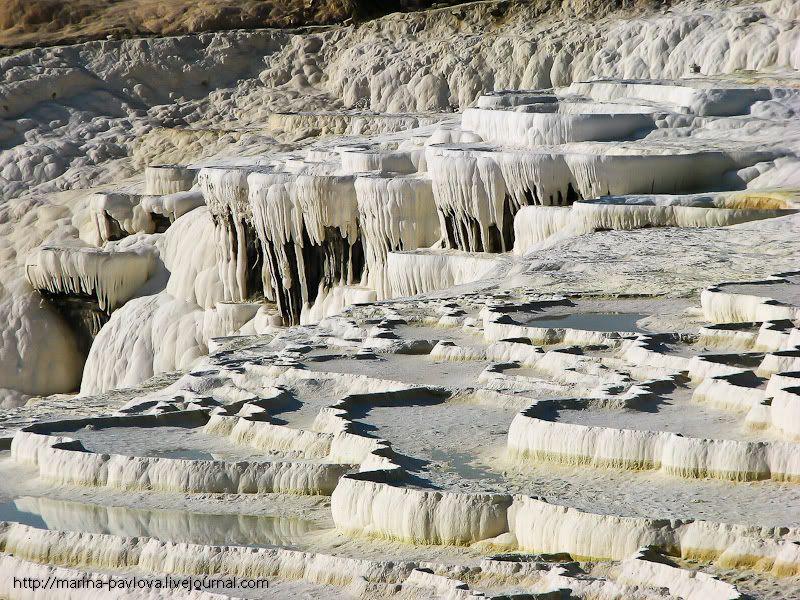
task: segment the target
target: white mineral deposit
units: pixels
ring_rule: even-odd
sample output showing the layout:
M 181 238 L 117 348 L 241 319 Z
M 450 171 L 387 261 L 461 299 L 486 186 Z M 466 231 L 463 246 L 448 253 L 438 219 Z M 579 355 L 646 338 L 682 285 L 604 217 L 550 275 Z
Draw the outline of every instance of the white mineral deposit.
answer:
M 800 4 L 795 0 L 656 0 L 314 1 L 7 0 L 0 17 L 0 598 L 18 599 L 111 598 L 215 600 L 245 598 L 771 600 L 800 598 Z M 189 582 L 169 590 L 151 587 L 155 581 Z

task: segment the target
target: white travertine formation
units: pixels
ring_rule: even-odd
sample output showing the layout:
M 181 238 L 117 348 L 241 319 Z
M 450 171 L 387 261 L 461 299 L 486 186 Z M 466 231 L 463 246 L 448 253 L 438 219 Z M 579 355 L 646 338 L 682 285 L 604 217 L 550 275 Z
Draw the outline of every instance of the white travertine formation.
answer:
M 793 440 L 800 440 L 800 429 L 797 418 L 800 377 L 797 372 L 766 373 L 769 379 L 765 388 L 753 386 L 759 381 L 751 372 L 746 371 L 742 373 L 705 379 L 695 389 L 692 397 L 693 401 L 705 403 L 719 408 L 744 414 L 747 427 L 754 429 L 768 429 L 779 436 Z
M 706 319 L 714 323 L 759 322 L 786 319 L 800 319 L 800 308 L 797 304 L 793 305 L 764 296 L 726 291 L 726 287 L 741 284 L 720 284 L 703 290 L 701 296 L 701 302 Z M 779 275 L 771 279 L 752 282 L 752 287 L 763 287 L 768 295 L 770 284 L 782 282 Z
M 133 233 L 154 233 L 155 225 L 150 217 L 141 206 L 141 196 L 117 192 L 107 192 L 93 195 L 91 204 L 93 220 L 96 228 L 97 238 L 100 244 L 123 237 Z
M 477 103 L 477 107 L 481 109 L 505 109 L 513 107 L 535 104 L 553 104 L 558 102 L 558 97 L 548 91 L 542 90 L 500 90 L 482 94 L 478 99 Z
M 800 384 L 800 372 L 794 371 L 796 372 L 791 372 L 776 374 L 769 378 L 765 391 L 765 397 L 775 397 L 780 391 L 798 387 Z
M 350 596 L 361 597 L 398 594 L 402 597 L 433 597 L 460 600 L 486 596 L 455 578 L 460 568 L 426 562 L 422 563 L 407 561 L 397 563 L 378 560 L 345 559 L 327 555 L 280 549 L 255 549 L 226 546 L 214 548 L 213 555 L 206 546 L 166 543 L 150 538 L 129 538 L 106 535 L 68 532 L 45 532 L 20 525 L 4 524 L 0 541 L 7 552 L 2 555 L 2 564 L 32 577 L 46 579 L 49 574 L 66 579 L 83 578 L 85 571 L 60 567 L 46 568 L 35 562 L 41 555 L 60 556 L 60 562 L 71 564 L 79 562 L 83 568 L 142 570 L 179 576 L 185 574 L 213 577 L 268 578 L 279 590 L 282 583 L 290 581 L 340 587 Z M 571 576 L 564 567 L 489 558 L 482 561 L 470 574 L 481 579 L 514 585 L 535 582 L 544 597 L 570 590 L 577 594 L 609 600 L 622 595 L 633 600 L 653 600 L 664 597 L 659 591 L 626 586 L 605 580 Z M 203 592 L 192 592 L 185 596 L 173 596 L 192 600 L 210 600 L 221 597 Z M 156 592 L 151 595 L 119 596 L 125 598 L 161 598 Z M 90 579 L 103 579 L 103 575 L 87 574 Z
M 800 371 L 800 348 L 795 348 L 790 350 L 785 350 L 768 353 L 766 354 L 756 370 L 757 375 L 763 377 L 769 377 L 775 374 L 783 372 L 795 372 Z
M 305 308 L 301 314 L 300 324 L 311 324 L 316 323 L 329 316 L 341 314 L 348 306 L 371 303 L 377 301 L 377 294 L 375 290 L 369 287 L 357 285 L 344 285 L 338 284 L 329 289 L 322 285 L 314 304 Z
M 493 343 L 486 348 L 486 358 L 501 364 L 492 365 L 486 369 L 492 372 L 502 371 L 504 363 L 529 367 L 538 373 L 547 376 L 549 381 L 559 384 L 583 384 L 589 387 L 610 384 L 627 388 L 626 394 L 650 394 L 647 390 L 637 385 L 630 386 L 628 377 L 615 372 L 610 372 L 601 359 L 555 350 L 546 352 L 540 347 L 523 343 L 502 341 Z M 485 376 L 482 372 L 479 381 Z
M 133 296 L 138 289 L 148 280 L 154 267 L 152 254 L 129 251 L 104 250 L 88 247 L 53 247 L 43 246 L 29 256 L 26 263 L 26 275 L 34 288 L 53 295 L 80 296 L 95 297 L 100 309 L 109 313 L 118 308 Z
M 168 219 L 173 222 L 188 212 L 204 205 L 205 201 L 201 191 L 194 189 L 186 191 L 181 191 L 169 194 L 158 196 L 144 196 L 141 200 L 141 206 L 143 210 L 154 215 L 159 215 Z
M 743 597 L 738 591 L 735 586 L 702 572 L 690 572 L 669 564 L 649 559 L 647 550 L 639 551 L 634 556 L 623 561 L 616 577 L 617 581 L 634 585 L 645 585 L 669 589 L 670 593 L 686 600 L 738 600 Z
M 653 348 L 653 344 L 648 339 L 641 336 L 625 348 L 624 358 L 631 364 L 637 364 L 668 369 L 674 371 L 688 372 L 690 368 L 692 359 L 684 356 L 678 356 L 660 352 Z
M 765 393 L 762 389 L 737 385 L 729 380 L 724 375 L 703 379 L 695 389 L 692 396 L 693 401 L 704 403 L 720 408 L 746 414 L 755 406 L 759 405 L 765 398 Z
M 575 557 L 595 560 L 605 558 L 625 559 L 642 546 L 652 546 L 672 555 L 700 559 L 717 558 L 718 564 L 742 567 L 758 565 L 760 569 L 783 575 L 796 572 L 800 566 L 800 554 L 795 544 L 777 530 L 767 531 L 760 529 L 698 521 L 677 521 L 622 517 L 587 513 L 571 508 L 556 506 L 535 498 L 516 496 L 508 512 L 509 528 L 516 538 L 520 548 L 541 553 L 566 552 Z
M 750 323 L 745 323 L 741 324 L 713 324 L 700 328 L 699 333 L 698 345 L 711 348 L 718 347 L 728 349 L 734 349 L 744 351 L 752 350 L 756 347 L 760 329 L 754 332 L 754 326 Z M 778 347 L 758 348 L 761 349 L 777 349 L 783 344 L 778 344 Z
M 215 225 L 217 258 L 220 276 L 224 289 L 224 299 L 232 301 L 243 301 L 251 295 L 250 287 L 255 278 L 259 285 L 261 278 L 258 249 L 253 247 L 254 241 L 252 233 L 247 230 L 251 227 L 252 213 L 248 200 L 247 171 L 240 169 L 216 168 L 203 168 L 198 175 L 198 182 Z
M 400 132 L 432 124 L 447 119 L 447 115 L 435 114 L 378 114 L 355 110 L 357 111 L 343 111 L 285 112 L 271 113 L 266 116 L 266 122 L 269 128 L 279 133 L 305 137 L 319 135 L 371 135 L 394 132 Z
M 798 227 L 800 11 L 791 0 L 745 3 L 683 0 L 658 13 L 644 2 L 622 12 L 599 0 L 543 4 L 487 0 L 312 29 L 233 31 L 25 49 L 0 58 L 0 406 L 18 406 L 0 415 L 2 506 L 8 517 L 49 529 L 0 522 L 0 596 L 40 597 L 9 592 L 7 568 L 34 577 L 83 573 L 263 577 L 276 581 L 275 595 L 462 599 L 495 596 L 734 600 L 742 595 L 734 586 L 709 576 L 710 567 L 757 593 L 792 596 L 800 569 L 795 486 L 800 480 L 800 312 L 795 271 L 752 282 L 753 273 L 795 269 Z M 225 546 L 230 523 L 243 544 L 293 546 L 303 551 Z M 274 536 L 251 525 L 261 517 L 276 520 Z M 655 553 L 696 561 L 681 569 Z M 326 533 L 284 523 L 299 516 Z M 389 539 L 403 561 L 384 561 Z M 246 455 L 245 460 L 171 458 Z M 83 397 L 30 395 L 76 391 Z M 453 564 L 416 561 L 425 554 Z
M 342 171 L 354 173 L 378 172 L 382 175 L 394 174 L 395 176 L 403 174 L 411 174 L 417 172 L 420 162 L 425 157 L 422 148 L 403 150 L 388 151 L 384 149 L 354 146 L 342 146 L 338 150 Z
M 691 192 L 719 185 L 726 173 L 771 157 L 765 153 L 754 152 L 690 151 L 678 148 L 652 148 L 630 145 L 588 143 L 568 148 L 556 147 L 532 150 L 512 150 L 483 145 L 467 146 L 435 145 L 426 148 L 426 162 L 433 186 L 434 197 L 449 247 L 470 251 L 509 252 L 513 246 L 514 217 L 523 205 L 569 206 L 576 200 L 615 195 Z M 666 209 L 657 217 L 667 224 L 675 209 Z M 733 223 L 743 220 L 744 216 L 735 213 L 727 218 Z M 708 217 L 705 211 L 707 224 L 726 217 Z M 687 216 L 685 221 L 695 223 L 699 218 Z M 629 209 L 627 214 L 641 212 Z
M 366 475 L 358 477 L 346 477 L 341 480 L 331 498 L 331 509 L 333 518 L 338 528 L 364 535 L 428 544 L 467 544 L 493 537 L 507 531 L 506 511 L 511 504 L 511 497 L 506 495 L 474 494 L 458 494 L 408 489 L 368 480 Z
M 696 80 L 691 87 L 678 85 L 665 82 L 627 81 L 601 80 L 572 83 L 564 93 L 581 95 L 600 102 L 611 102 L 624 98 L 664 104 L 680 112 L 687 112 L 703 116 L 727 116 L 745 114 L 755 102 L 767 100 L 772 97 L 772 92 L 768 87 L 745 88 L 717 87 L 712 81 Z
M 221 415 L 213 415 L 204 428 L 204 432 L 227 436 L 232 442 L 249 446 L 261 450 L 295 454 L 299 457 L 321 459 L 327 457 L 331 452 L 332 435 L 308 430 L 295 429 L 262 421 L 255 421 L 245 418 Z
M 439 341 L 432 349 L 429 355 L 433 360 L 463 361 L 485 360 L 487 357 L 487 350 L 470 347 L 462 347 L 448 341 Z
M 296 429 L 263 421 L 256 421 L 243 417 L 236 417 L 213 414 L 204 428 L 205 432 L 228 437 L 231 442 L 270 452 L 278 452 L 305 459 L 315 459 L 330 463 L 361 465 L 362 470 L 371 470 L 369 465 L 374 465 L 373 453 L 377 451 L 387 451 L 389 447 L 384 441 L 349 433 L 350 422 L 346 418 L 346 411 L 342 408 L 321 411 L 314 423 L 314 429 Z M 346 406 L 346 402 L 338 406 Z
M 755 201 L 752 208 L 748 206 L 746 199 L 734 194 L 719 195 L 666 195 L 610 197 L 597 200 L 575 202 L 570 209 L 559 207 L 522 207 L 515 217 L 515 252 L 524 254 L 528 248 L 556 234 L 574 236 L 607 230 L 626 230 L 650 227 L 718 227 L 787 215 L 795 211 L 793 203 L 776 203 L 772 208 L 762 208 Z
M 712 355 L 702 355 L 692 357 L 688 362 L 688 375 L 692 381 L 699 382 L 706 378 L 713 377 L 727 376 L 741 374 L 745 372 L 743 368 L 736 365 L 729 364 L 725 357 L 721 357 Z
M 769 321 L 762 323 L 758 332 L 753 349 L 759 351 L 769 351 L 786 350 L 800 346 L 800 329 L 789 324 L 792 322 L 782 321 L 778 322 Z
M 776 390 L 772 396 L 769 413 L 772 428 L 796 440 L 800 440 L 800 391 L 800 386 L 796 386 L 789 388 Z M 796 378 L 794 384 L 800 383 Z M 779 376 L 773 376 L 774 379 Z
M 590 466 L 642 470 L 657 469 L 679 477 L 698 478 L 708 477 L 737 481 L 749 481 L 767 479 L 796 482 L 800 480 L 800 455 L 796 444 L 787 442 L 755 442 L 691 438 L 668 432 L 623 429 L 554 422 L 537 417 L 544 407 L 536 404 L 516 416 L 509 427 L 507 446 L 511 457 L 517 460 L 531 459 Z
M 170 273 L 164 292 L 131 300 L 126 305 L 114 312 L 100 331 L 90 349 L 81 383 L 81 393 L 90 394 L 125 385 L 133 385 L 155 374 L 188 368 L 208 351 L 210 337 L 230 334 L 242 327 L 251 315 L 227 312 L 224 320 L 212 314 L 206 317 L 206 311 L 213 311 L 224 298 L 224 286 L 220 280 L 213 224 L 206 208 L 199 208 L 188 213 L 176 221 L 158 241 L 157 246 L 165 267 Z M 231 316 L 245 319 L 227 323 L 227 329 L 221 328 Z M 184 241 L 190 238 L 194 243 L 188 246 Z
M 19 441 L 12 442 L 12 454 L 17 461 L 38 465 L 39 478 L 54 484 L 113 488 L 127 490 L 146 490 L 197 493 L 201 492 L 254 494 L 261 493 L 330 494 L 336 486 L 338 480 L 348 469 L 348 465 L 320 464 L 297 462 L 235 462 L 122 456 L 117 454 L 98 454 L 86 451 L 77 440 L 19 432 Z
M 287 545 L 304 538 L 314 531 L 314 523 L 300 519 L 232 514 L 218 515 L 168 510 L 132 509 L 125 507 L 58 500 L 42 497 L 27 497 L 14 500 L 13 505 L 19 510 L 40 516 L 50 530 L 100 532 L 121 536 L 151 537 L 175 541 L 190 540 L 194 543 L 214 545 L 236 541 L 243 544 L 271 543 L 277 545 Z
M 5 597 L 25 600 L 43 597 L 42 592 L 49 582 L 55 582 L 50 586 L 57 589 L 59 598 L 64 600 L 101 599 L 108 597 L 108 590 L 114 586 L 114 597 L 120 600 L 153 600 L 175 598 L 182 600 L 223 600 L 232 596 L 211 593 L 179 587 L 175 589 L 166 587 L 141 590 L 134 587 L 131 580 L 130 588 L 125 588 L 117 582 L 111 583 L 112 577 L 106 574 L 89 573 L 82 570 L 43 565 L 36 562 L 21 559 L 11 554 L 0 553 L 0 593 Z M 41 582 L 41 586 L 36 589 L 31 585 L 23 588 L 22 581 Z M 76 585 L 69 587 L 70 582 L 83 580 L 82 588 Z
M 785 530 L 772 530 L 699 521 L 675 521 L 622 517 L 587 513 L 523 496 L 514 497 L 480 494 L 452 494 L 404 489 L 380 482 L 380 475 L 344 476 L 332 497 L 332 512 L 338 528 L 363 535 L 427 543 L 462 543 L 489 539 L 507 531 L 513 534 L 519 548 L 530 552 L 551 553 L 566 552 L 575 557 L 592 560 L 625 558 L 642 546 L 653 546 L 664 552 L 686 558 L 716 558 L 720 564 L 741 567 L 749 566 L 785 575 L 800 571 L 800 553 Z
M 4 282 L 0 295 L 0 311 L 5 329 L 0 334 L 0 406 L 9 407 L 23 403 L 31 396 L 55 394 L 77 389 L 80 384 L 83 359 L 74 335 L 69 326 L 55 309 L 41 302 L 41 298 L 34 294 L 28 281 L 22 276 L 15 281 Z
M 364 579 L 378 583 L 399 583 L 409 574 L 414 564 L 352 559 L 276 548 L 271 549 L 230 546 L 206 546 L 165 542 L 152 538 L 129 538 L 99 534 L 72 532 L 45 531 L 18 524 L 4 523 L 0 528 L 0 546 L 5 552 L 23 560 L 45 563 L 48 556 L 57 557 L 59 563 L 109 569 L 136 569 L 152 573 L 191 574 L 225 574 L 242 578 L 278 578 L 286 580 L 301 580 L 344 587 Z
M 170 273 L 165 291 L 177 300 L 195 304 L 205 309 L 213 308 L 224 299 L 224 291 L 222 282 L 218 276 L 216 247 L 213 236 L 214 228 L 207 209 L 200 208 L 179 219 L 157 243 L 165 267 Z M 195 242 L 188 247 L 183 241 L 188 238 Z
M 410 296 L 473 282 L 485 276 L 497 267 L 497 261 L 494 257 L 476 254 L 429 250 L 431 251 L 389 252 L 386 265 L 386 277 L 393 297 L 400 296 Z
M 96 236 L 95 242 L 99 245 L 138 233 L 147 233 L 162 232 L 180 216 L 203 205 L 204 199 L 200 191 L 190 190 L 163 195 L 143 195 L 124 192 L 102 192 L 91 196 L 92 220 L 94 224 Z
M 533 148 L 541 146 L 561 144 L 569 142 L 622 140 L 630 138 L 637 132 L 654 128 L 654 118 L 650 111 L 640 114 L 629 112 L 619 112 L 614 115 L 614 107 L 608 106 L 609 113 L 569 114 L 561 111 L 558 104 L 546 103 L 538 105 L 529 105 L 525 108 L 538 110 L 521 112 L 514 110 L 486 110 L 482 108 L 471 108 L 464 111 L 462 122 L 462 127 L 479 135 L 486 142 Z
M 414 250 L 433 246 L 441 237 L 430 181 L 424 178 L 411 177 L 361 176 L 354 181 L 365 256 L 366 284 L 377 291 L 378 300 L 393 295 L 388 283 L 387 258 L 390 252 Z
M 414 569 L 403 584 L 403 590 L 412 595 L 418 592 L 420 596 L 431 592 L 435 597 L 450 600 L 468 600 L 474 598 L 485 598 L 484 594 L 470 590 L 466 583 L 441 575 L 433 573 L 428 569 Z
M 198 174 L 198 170 L 184 165 L 150 165 L 145 170 L 145 185 L 144 194 L 149 195 L 158 196 L 169 195 L 181 192 L 186 192 L 192 189 L 195 184 Z
M 483 321 L 483 336 L 486 341 L 499 341 L 512 338 L 527 338 L 532 344 L 564 344 L 580 346 L 588 346 L 600 344 L 615 344 L 625 339 L 634 340 L 638 335 L 628 332 L 607 332 L 567 328 L 540 327 L 521 325 L 508 321 L 503 314 L 494 312 L 487 308 L 481 311 L 481 317 Z M 541 307 L 556 306 L 564 303 L 564 297 L 554 297 L 538 301 Z M 523 348 L 522 352 L 530 352 Z
M 514 220 L 514 253 L 525 255 L 529 248 L 554 236 L 563 232 L 571 233 L 572 217 L 573 211 L 571 207 L 559 206 L 525 206 L 520 209 Z
M 330 290 L 338 286 L 351 285 L 360 282 L 363 268 L 363 249 L 359 233 L 358 214 L 353 176 L 300 174 L 296 176 L 253 173 L 248 178 L 250 189 L 249 201 L 254 229 L 262 245 L 262 250 L 270 276 L 263 281 L 265 290 L 269 287 L 285 318 L 293 324 L 312 319 L 302 315 L 312 310 L 316 302 L 324 302 Z

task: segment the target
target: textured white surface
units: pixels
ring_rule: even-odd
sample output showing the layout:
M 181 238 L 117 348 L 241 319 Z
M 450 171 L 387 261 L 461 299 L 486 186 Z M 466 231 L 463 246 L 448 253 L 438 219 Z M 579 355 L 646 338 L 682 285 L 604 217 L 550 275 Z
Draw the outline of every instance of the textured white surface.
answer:
M 0 60 L 0 398 L 2 437 L 12 457 L 0 457 L 1 502 L 15 519 L 49 513 L 51 531 L 0 524 L 0 567 L 37 575 L 63 569 L 265 576 L 318 598 L 336 586 L 351 596 L 412 598 L 569 592 L 576 597 L 731 599 L 746 591 L 790 595 L 798 587 L 798 382 L 800 331 L 791 275 L 770 278 L 775 301 L 739 281 L 797 268 L 798 200 L 800 14 L 791 0 L 750 5 L 689 0 L 659 12 L 636 9 L 591 19 L 582 0 L 539 14 L 537 4 L 474 3 L 315 31 L 240 31 L 30 49 Z M 303 550 L 221 548 L 220 528 L 209 527 L 200 546 L 144 538 L 191 526 L 196 510 L 234 517 L 252 512 L 309 517 L 326 530 L 307 536 L 287 525 L 276 540 Z M 205 433 L 248 454 L 246 460 L 199 460 L 158 454 L 169 436 L 158 419 L 183 418 L 183 411 L 209 419 Z M 36 431 L 109 434 L 111 412 L 139 423 L 102 454 Z M 109 316 L 83 360 L 69 309 L 92 297 Z M 562 553 L 599 560 L 578 577 L 568 560 L 483 559 L 495 551 Z M 634 313 L 637 331 L 607 331 L 604 318 Z M 90 502 L 101 509 L 85 519 L 58 500 Z M 168 520 L 129 511 L 142 505 L 176 511 Z M 649 560 L 655 552 L 700 562 L 674 566 Z M 83 432 L 60 418 L 90 415 Z M 94 532 L 112 518 L 106 536 Z

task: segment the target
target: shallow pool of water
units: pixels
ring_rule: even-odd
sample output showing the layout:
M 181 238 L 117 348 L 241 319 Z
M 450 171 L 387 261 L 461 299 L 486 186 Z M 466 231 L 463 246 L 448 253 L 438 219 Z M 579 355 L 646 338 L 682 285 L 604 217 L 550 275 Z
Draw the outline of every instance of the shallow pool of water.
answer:
M 573 313 L 575 314 L 551 315 L 531 318 L 527 320 L 526 324 L 533 327 L 562 328 L 596 331 L 614 331 L 643 333 L 644 331 L 637 326 L 638 321 L 648 316 L 640 313 Z
M 774 439 L 773 435 L 764 430 L 756 430 L 745 427 L 741 415 L 733 412 L 718 409 L 708 405 L 692 401 L 692 388 L 680 387 L 638 409 L 615 410 L 596 408 L 581 410 L 560 410 L 556 419 L 560 422 L 578 424 L 587 426 L 648 431 L 662 431 L 676 433 L 689 437 L 704 439 L 720 439 L 750 441 L 760 441 Z
M 251 547 L 291 547 L 323 529 L 312 521 L 282 517 L 229 514 L 214 514 L 193 512 L 126 508 L 34 497 L 20 497 L 15 499 L 0 502 L 0 520 L 17 522 L 41 529 L 107 534 L 126 537 L 154 537 L 165 541 L 211 545 L 239 545 Z
M 792 305 L 796 305 L 800 304 L 800 277 L 786 277 L 786 282 L 779 282 L 759 284 L 745 284 L 727 285 L 722 288 L 722 291 L 729 293 L 767 297 Z
M 47 525 L 39 514 L 22 509 L 18 507 L 15 500 L 6 501 L 0 502 L 0 521 L 16 522 L 42 529 L 47 529 Z
M 456 452 L 445 451 L 438 449 L 431 449 L 429 454 L 431 460 L 442 462 L 447 466 L 447 471 L 456 474 L 463 479 L 476 480 L 487 480 L 497 483 L 504 483 L 505 480 L 501 474 L 476 464 L 476 457 Z
M 118 454 L 126 456 L 149 457 L 190 460 L 215 460 L 233 462 L 243 461 L 258 462 L 274 462 L 278 461 L 311 462 L 289 454 L 279 453 L 271 453 L 246 446 L 230 443 L 226 437 L 207 434 L 199 427 L 160 426 L 162 427 L 129 427 L 83 428 L 76 431 L 57 432 L 53 435 L 63 435 L 80 440 L 86 449 L 92 452 Z

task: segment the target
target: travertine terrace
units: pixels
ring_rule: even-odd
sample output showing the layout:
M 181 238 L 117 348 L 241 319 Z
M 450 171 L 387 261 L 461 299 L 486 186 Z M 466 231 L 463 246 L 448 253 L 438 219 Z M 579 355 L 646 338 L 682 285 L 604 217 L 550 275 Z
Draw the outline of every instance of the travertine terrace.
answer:
M 91 597 L 15 587 L 14 578 L 104 579 L 160 576 L 269 579 L 269 590 L 181 591 L 188 598 L 545 598 L 714 600 L 800 598 L 800 5 L 790 0 L 760 3 L 688 1 L 660 7 L 645 5 L 600 11 L 593 2 L 477 2 L 307 30 L 224 31 L 193 36 L 100 41 L 15 52 L 0 63 L 0 598 Z M 94 590 L 95 597 L 177 597 L 132 589 L 118 594 Z

